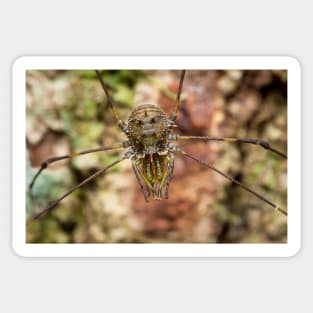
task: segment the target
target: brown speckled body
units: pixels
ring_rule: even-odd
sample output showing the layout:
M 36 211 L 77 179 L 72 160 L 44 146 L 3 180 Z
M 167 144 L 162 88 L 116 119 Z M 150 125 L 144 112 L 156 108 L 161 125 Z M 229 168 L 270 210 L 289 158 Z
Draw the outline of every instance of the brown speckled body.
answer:
M 162 188 L 166 186 L 165 197 L 168 198 L 168 188 L 173 166 L 174 158 L 169 150 L 170 121 L 166 117 L 165 113 L 157 106 L 152 104 L 144 104 L 135 108 L 129 118 L 127 128 L 127 135 L 131 143 L 134 154 L 133 160 L 137 178 L 142 188 L 146 187 L 146 193 L 145 197 L 147 201 L 151 191 L 155 199 L 162 199 Z
M 157 106 L 152 104 L 144 104 L 135 108 L 135 109 L 131 114 L 128 121 L 128 136 L 135 151 L 139 155 L 143 155 L 160 152 L 164 151 L 167 147 L 168 140 L 168 135 L 170 131 L 168 125 L 168 121 L 166 117 L 164 112 Z

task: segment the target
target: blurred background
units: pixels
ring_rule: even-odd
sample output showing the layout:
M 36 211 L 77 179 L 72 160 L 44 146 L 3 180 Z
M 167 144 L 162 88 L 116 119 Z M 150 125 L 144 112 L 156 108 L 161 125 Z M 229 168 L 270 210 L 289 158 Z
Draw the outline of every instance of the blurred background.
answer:
M 202 167 L 192 160 L 176 156 L 174 176 L 171 182 L 168 200 L 145 202 L 131 167 L 131 162 L 126 160 L 67 197 L 49 214 L 42 219 L 27 225 L 27 242 L 60 243 L 99 243 L 103 242 L 156 243 L 178 242 L 201 243 L 281 243 L 287 241 L 287 217 L 274 210 L 267 204 L 215 173 Z M 282 70 L 232 70 L 228 71 L 188 70 L 185 77 L 181 107 L 178 115 L 176 133 L 187 135 L 259 138 L 268 141 L 275 149 L 287 152 L 287 72 Z M 27 71 L 27 104 L 27 180 L 27 186 L 41 163 L 48 158 L 103 145 L 111 146 L 126 139 L 117 126 L 102 89 L 94 71 L 83 70 L 69 71 L 60 70 L 38 71 Z M 254 189 L 287 211 L 287 161 L 256 145 L 216 142 L 204 142 L 193 140 L 179 143 L 186 151 L 209 163 Z M 138 104 L 149 103 L 157 104 L 169 115 L 174 106 L 174 101 L 178 87 L 180 71 L 130 71 L 121 70 L 117 71 L 102 71 L 104 80 L 109 87 L 119 115 L 126 121 L 132 109 Z M 88 176 L 117 159 L 122 151 L 114 150 L 90 154 L 67 161 L 60 161 L 49 166 L 38 179 L 33 189 L 33 199 L 27 198 L 27 216 L 44 208 L 51 202 Z

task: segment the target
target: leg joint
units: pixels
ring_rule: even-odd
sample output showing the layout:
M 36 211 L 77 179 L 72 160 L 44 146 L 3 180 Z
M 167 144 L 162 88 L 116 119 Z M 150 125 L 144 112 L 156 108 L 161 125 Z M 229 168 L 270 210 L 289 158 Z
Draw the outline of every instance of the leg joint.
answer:
M 258 140 L 259 145 L 260 145 L 265 149 L 269 149 L 270 147 L 269 143 L 263 140 Z

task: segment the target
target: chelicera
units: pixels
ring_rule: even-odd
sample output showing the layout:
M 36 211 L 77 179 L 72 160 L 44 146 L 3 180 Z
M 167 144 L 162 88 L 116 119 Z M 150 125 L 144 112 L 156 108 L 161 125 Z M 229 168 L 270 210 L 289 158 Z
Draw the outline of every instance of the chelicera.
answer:
M 41 218 L 55 208 L 59 202 L 76 190 L 117 164 L 127 159 L 131 161 L 133 170 L 144 197 L 147 202 L 152 198 L 156 200 L 168 199 L 169 195 L 169 188 L 174 169 L 175 155 L 180 154 L 197 162 L 204 167 L 210 169 L 244 189 L 283 214 L 287 216 L 287 212 L 265 197 L 249 187 L 204 161 L 199 159 L 183 150 L 178 143 L 179 141 L 190 140 L 237 142 L 257 145 L 274 153 L 283 158 L 287 158 L 287 155 L 271 147 L 269 143 L 263 140 L 247 138 L 232 138 L 200 136 L 183 136 L 174 133 L 175 123 L 181 100 L 180 101 L 186 71 L 182 69 L 180 77 L 179 85 L 176 97 L 175 107 L 168 118 L 159 106 L 155 104 L 140 104 L 132 111 L 127 122 L 120 119 L 115 107 L 108 88 L 105 83 L 99 70 L 96 71 L 97 76 L 106 95 L 109 105 L 119 127 L 126 136 L 127 140 L 115 146 L 107 147 L 100 147 L 82 151 L 68 155 L 59 156 L 50 158 L 43 162 L 29 185 L 30 193 L 37 178 L 48 165 L 57 161 L 67 159 L 71 159 L 86 154 L 115 149 L 122 149 L 126 150 L 119 159 L 97 171 L 72 188 L 39 212 L 34 214 L 31 218 L 32 220 Z

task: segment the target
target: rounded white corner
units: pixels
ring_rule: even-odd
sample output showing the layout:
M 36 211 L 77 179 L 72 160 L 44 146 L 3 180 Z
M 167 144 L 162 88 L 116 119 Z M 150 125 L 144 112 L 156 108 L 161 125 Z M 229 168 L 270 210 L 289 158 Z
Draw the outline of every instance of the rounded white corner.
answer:
M 27 253 L 26 255 L 25 253 L 25 249 L 22 248 L 20 244 L 17 244 L 17 243 L 13 241 L 11 245 L 12 250 L 15 254 L 16 256 L 26 258 L 24 257 L 28 257 Z
M 28 56 L 17 56 L 13 61 L 11 67 L 13 73 L 14 73 L 21 70 L 26 70 L 27 66 L 30 62 L 29 62 L 32 57 Z
M 288 63 L 288 65 L 289 65 L 293 68 L 299 70 L 297 71 L 301 71 L 302 66 L 300 61 L 297 57 L 293 56 L 287 56 L 285 57 Z
M 298 256 L 302 249 L 302 245 L 300 241 L 299 242 L 291 246 L 286 255 L 287 258 L 293 258 Z

